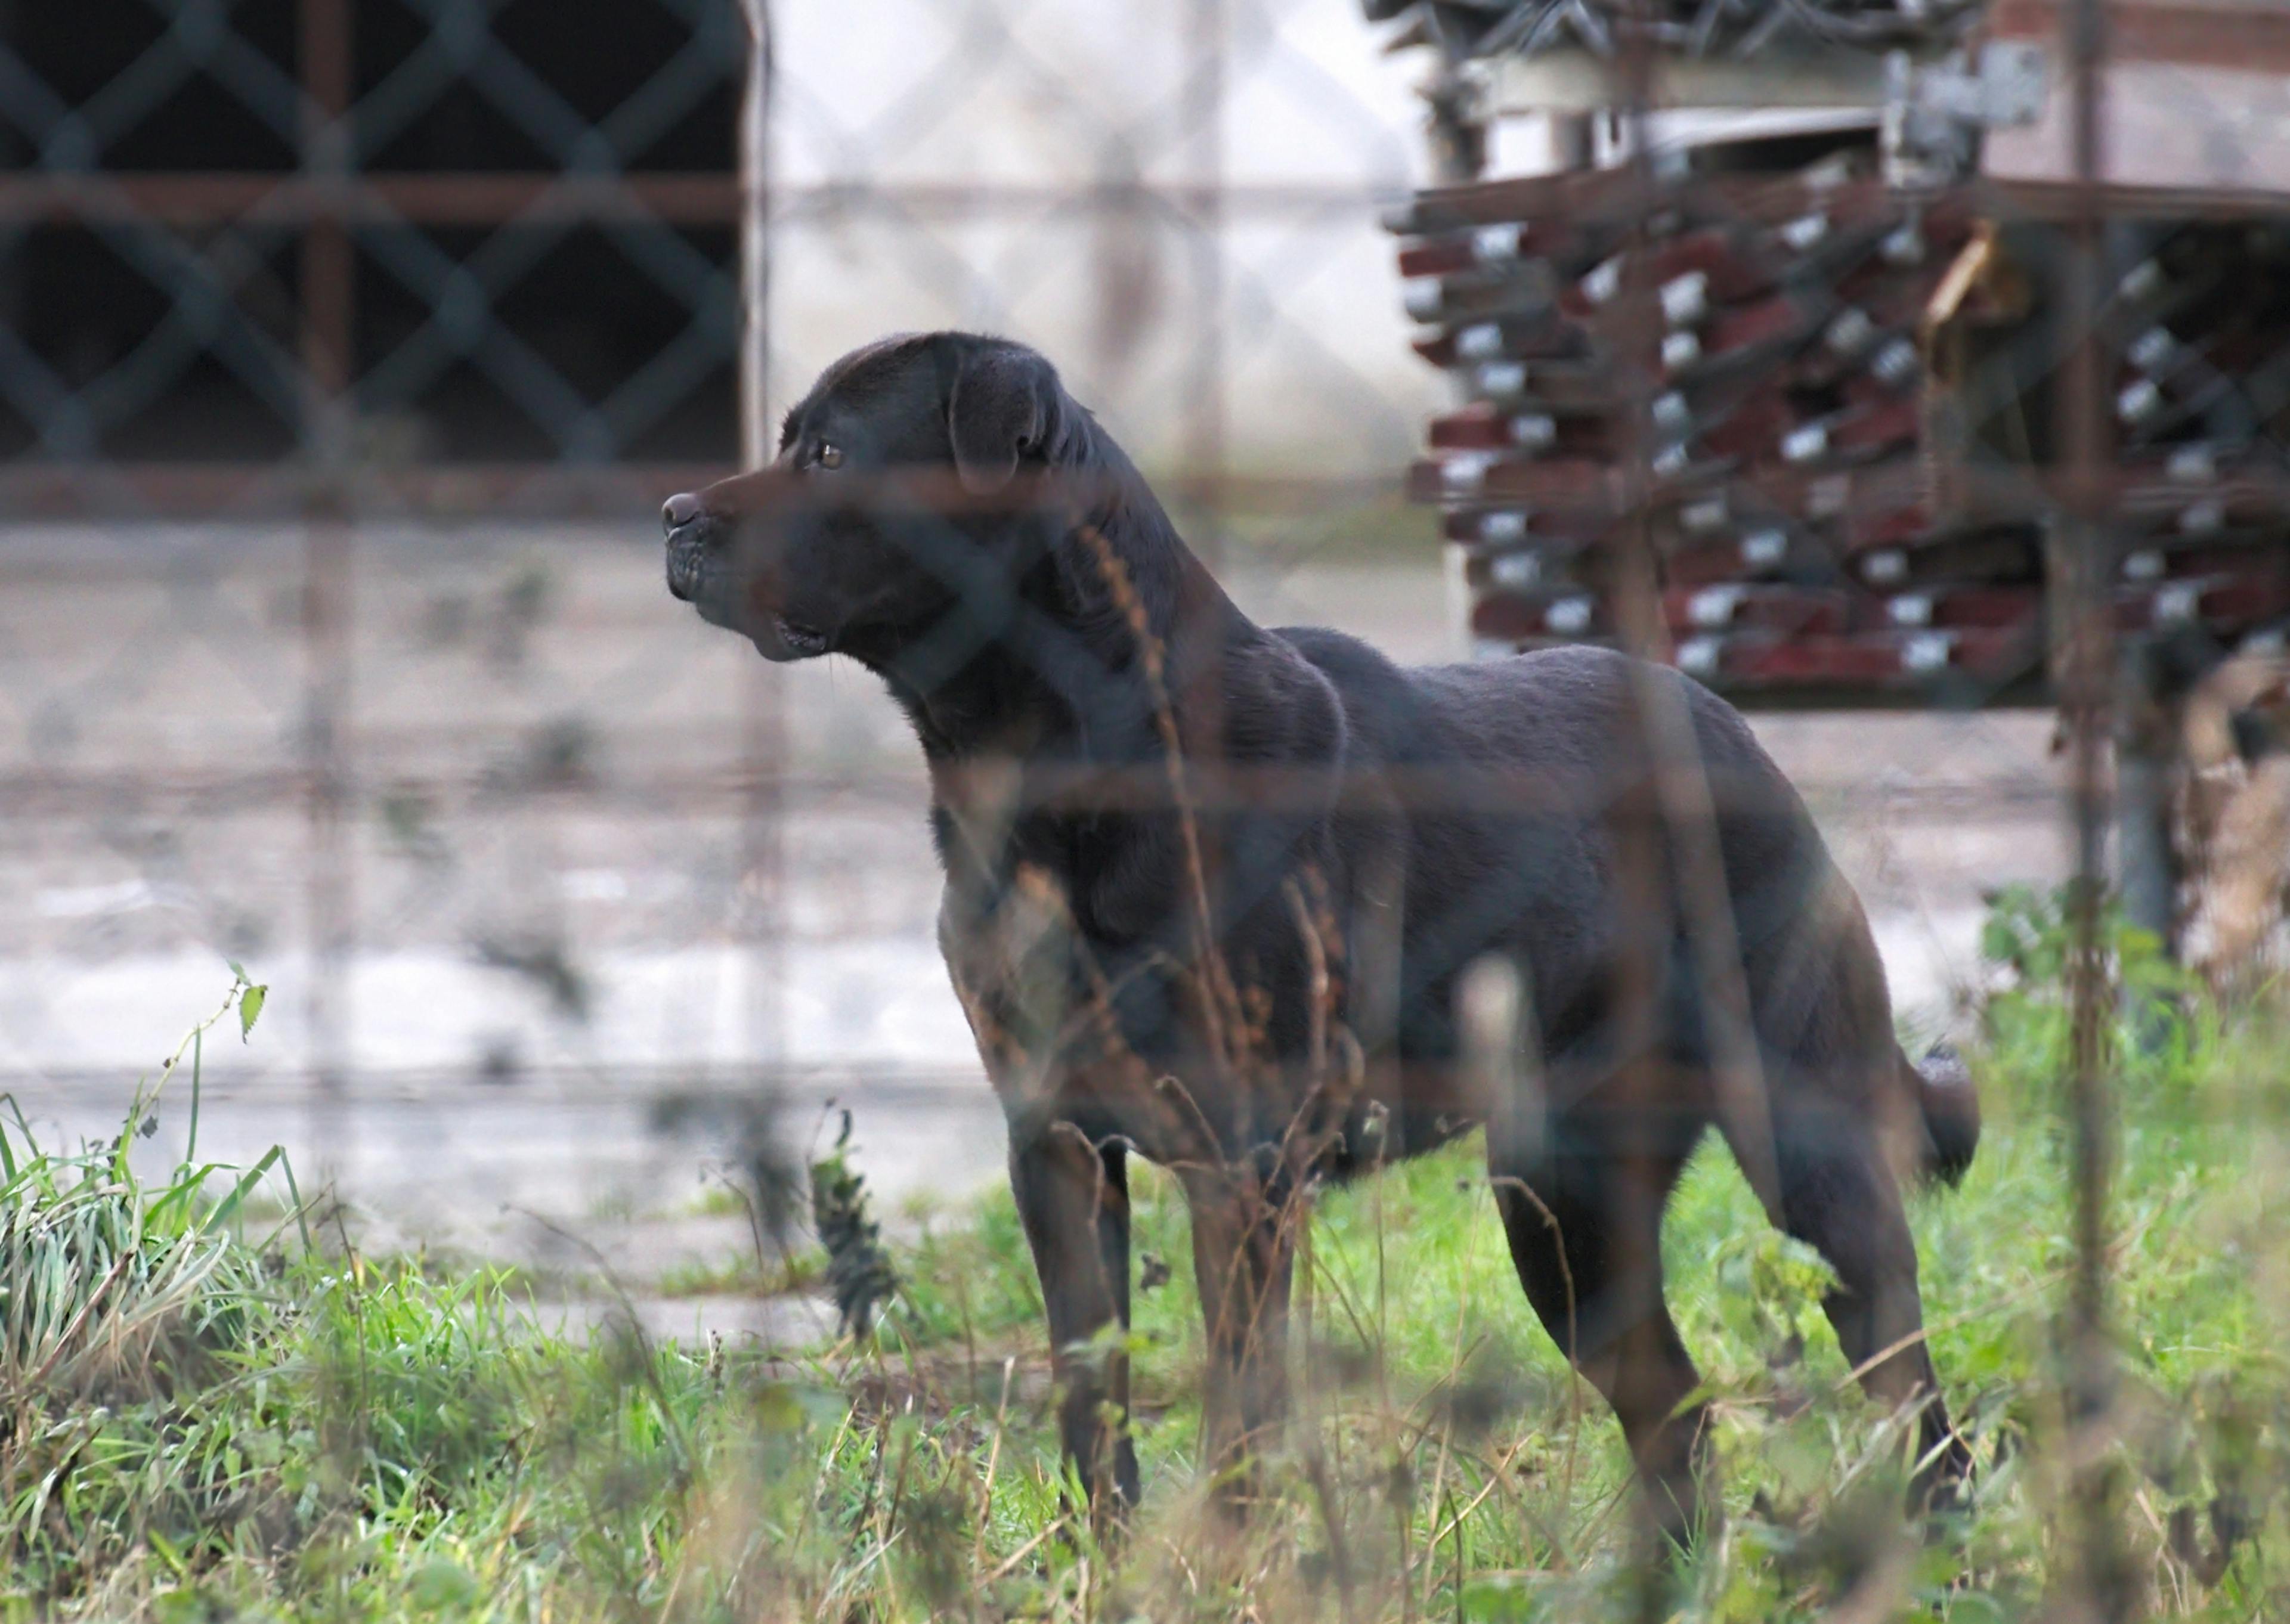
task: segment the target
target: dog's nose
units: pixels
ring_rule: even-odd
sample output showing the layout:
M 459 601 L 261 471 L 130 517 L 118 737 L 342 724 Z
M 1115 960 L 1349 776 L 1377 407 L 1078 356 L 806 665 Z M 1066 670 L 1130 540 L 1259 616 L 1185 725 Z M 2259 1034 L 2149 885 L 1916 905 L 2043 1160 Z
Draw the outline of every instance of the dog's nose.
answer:
M 662 516 L 664 532 L 671 534 L 700 516 L 703 508 L 700 499 L 695 493 L 683 492 L 672 496 L 663 504 Z

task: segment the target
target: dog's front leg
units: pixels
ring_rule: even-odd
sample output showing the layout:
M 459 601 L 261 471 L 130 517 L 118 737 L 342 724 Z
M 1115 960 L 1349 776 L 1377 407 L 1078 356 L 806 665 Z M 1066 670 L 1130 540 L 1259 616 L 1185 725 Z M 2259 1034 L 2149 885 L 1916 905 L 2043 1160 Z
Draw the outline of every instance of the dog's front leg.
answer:
M 1201 1169 L 1185 1175 L 1191 1219 L 1195 1265 L 1205 1324 L 1208 1367 L 1205 1373 L 1204 1464 L 1216 1481 L 1219 1500 L 1237 1515 L 1257 1492 L 1253 1456 L 1274 1440 L 1289 1408 L 1286 1334 L 1299 1204 L 1280 1198 L 1237 1168 Z
M 1021 1130 L 1013 1123 L 1010 1172 L 1015 1204 L 1037 1264 L 1052 1340 L 1053 1372 L 1060 1388 L 1062 1442 L 1086 1486 L 1094 1523 L 1102 1529 L 1139 1499 L 1139 1471 L 1129 1431 L 1129 1372 L 1126 1351 L 1119 1340 L 1130 1323 L 1129 1217 L 1125 1152 L 1117 1145 L 1094 1150 L 1079 1132 L 1064 1124 L 1045 1124 Z

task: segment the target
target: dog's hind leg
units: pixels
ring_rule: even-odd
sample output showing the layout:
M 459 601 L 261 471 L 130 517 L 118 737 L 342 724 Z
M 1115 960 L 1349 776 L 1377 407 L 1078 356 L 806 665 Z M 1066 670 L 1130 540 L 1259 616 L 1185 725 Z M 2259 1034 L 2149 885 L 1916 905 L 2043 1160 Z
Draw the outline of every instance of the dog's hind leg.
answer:
M 1130 1309 L 1129 1214 L 1125 1152 L 1117 1145 L 1094 1151 L 1079 1133 L 1061 1126 L 1031 1124 L 1024 1132 L 1013 1120 L 1010 1162 L 1013 1194 L 1034 1256 L 1047 1315 L 1054 1371 L 1060 1388 L 1061 1438 L 1087 1489 L 1093 1514 L 1101 1520 L 1135 1504 L 1140 1486 L 1138 1466 L 1128 1428 L 1129 1377 L 1126 1352 L 1097 1340 L 1109 1326 L 1127 1327 Z
M 1622 1428 L 1645 1492 L 1647 1511 L 1660 1528 L 1680 1542 L 1692 1538 L 1699 1516 L 1698 1480 L 1706 1450 L 1704 1405 L 1687 1402 L 1701 1380 L 1664 1302 L 1660 1241 L 1661 1212 L 1685 1158 L 1665 1152 L 1612 1153 L 1595 1143 L 1565 1144 L 1564 1132 L 1557 1152 L 1525 1165 L 1490 1140 L 1490 1172 L 1515 1265 L 1531 1304 L 1555 1341 L 1611 1404 Z
M 1791 1099 L 1787 1090 L 1775 1094 L 1776 1156 L 1784 1225 L 1790 1234 L 1817 1249 L 1837 1272 L 1838 1286 L 1822 1304 L 1846 1356 L 1872 1398 L 1892 1408 L 1919 1402 L 1918 1460 L 1926 1463 L 1914 1485 L 1919 1501 L 1944 1499 L 1969 1470 L 1969 1453 L 1950 1424 L 1923 1328 L 1917 1258 L 1900 1191 L 1868 1116 L 1842 1105 Z

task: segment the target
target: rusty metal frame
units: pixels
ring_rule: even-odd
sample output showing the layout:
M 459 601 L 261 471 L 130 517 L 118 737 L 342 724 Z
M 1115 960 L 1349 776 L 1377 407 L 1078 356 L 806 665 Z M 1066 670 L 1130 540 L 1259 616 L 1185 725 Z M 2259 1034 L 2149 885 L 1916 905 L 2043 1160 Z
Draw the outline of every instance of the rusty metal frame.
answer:
M 2075 37 L 2089 0 L 1992 0 L 1986 24 L 1991 36 L 2052 39 L 2061 42 L 2070 97 L 2078 98 L 2084 76 L 2113 62 L 2168 61 L 2189 66 L 2222 67 L 2273 74 L 2290 73 L 2290 12 L 2270 0 L 2110 0 L 2105 7 L 2106 44 L 2088 62 L 2076 52 Z
M 133 787 L 190 810 L 260 798 L 300 803 L 308 844 L 300 884 L 312 957 L 308 1012 L 319 1144 L 347 1143 L 355 1068 L 348 989 L 358 892 L 355 810 L 372 792 L 342 735 L 355 681 L 356 517 L 393 511 L 627 513 L 730 470 L 707 466 L 468 465 L 381 472 L 355 466 L 347 453 L 356 271 L 349 235 L 359 225 L 489 226 L 596 221 L 734 228 L 744 324 L 738 348 L 741 463 L 769 460 L 767 303 L 771 223 L 829 211 L 881 209 L 915 219 L 964 220 L 1061 209 L 1174 212 L 1198 233 L 1185 475 L 1173 489 L 1197 513 L 1390 494 L 1397 480 L 1254 480 L 1227 470 L 1229 316 L 1220 233 L 1233 216 L 1373 206 L 1389 199 L 1354 188 L 1230 184 L 1223 143 L 1229 0 L 1188 0 L 1192 135 L 1183 181 L 1081 186 L 774 186 L 768 142 L 773 66 L 768 0 L 741 0 L 752 30 L 735 172 L 723 175 L 350 174 L 344 162 L 352 0 L 300 0 L 305 114 L 297 173 L 0 177 L 0 221 L 278 226 L 300 233 L 298 348 L 305 386 L 300 456 L 278 465 L 0 466 L 0 502 L 20 516 L 105 512 L 286 519 L 300 525 L 304 714 L 300 763 L 290 772 L 134 779 Z M 2061 228 L 2063 356 L 2055 394 L 2067 454 L 2051 468 L 1947 469 L 1950 498 L 1972 511 L 2049 522 L 2054 671 L 2069 748 L 2074 856 L 2070 1058 L 2060 1081 L 2074 1200 L 2075 1263 L 2061 1319 L 2079 1616 L 2120 1620 L 2134 1607 L 2107 1457 L 2119 1423 L 2109 1296 L 2116 1023 L 2103 905 L 2115 796 L 2109 764 L 2124 700 L 2110 598 L 2120 517 L 2132 500 L 2178 500 L 2160 482 L 2113 465 L 2107 452 L 2108 343 L 2100 321 L 2105 228 L 2114 218 L 2232 219 L 2284 204 L 2256 193 L 2118 187 L 2105 180 L 2109 55 L 2290 70 L 2290 12 L 2217 0 L 1997 0 L 1997 31 L 2058 36 L 2073 116 L 2073 175 L 1973 188 L 1995 215 Z M 1722 790 L 1703 770 L 1668 686 L 1634 685 L 1635 733 L 1615 743 L 1645 763 L 1646 787 L 1629 821 L 1623 898 L 1645 910 L 1675 906 L 1710 1001 L 1721 1111 L 1750 1184 L 1770 1212 L 1779 1201 L 1758 1060 L 1716 834 Z M 788 772 L 787 685 L 751 662 L 740 697 L 740 751 L 728 770 L 584 789 L 642 804 L 736 807 L 746 903 L 733 931 L 744 960 L 745 1062 L 729 1085 L 749 1090 L 800 1075 L 786 1051 L 786 823 L 790 804 L 828 784 Z M 1653 660 L 1668 654 L 1649 514 L 1659 498 L 1650 416 L 1661 324 L 1641 255 L 1632 255 L 1621 296 L 1640 313 L 1615 407 L 1623 453 L 1593 480 L 1532 495 L 1605 503 L 1620 517 L 1621 642 Z M 1541 183 L 1553 196 L 1611 209 L 1643 239 L 1665 196 L 1642 132 L 1662 64 L 1640 29 L 1612 68 L 1611 96 L 1641 130 L 1621 183 L 1576 174 Z M 1201 804 L 1274 804 L 1289 784 L 1203 759 L 1188 767 Z M 0 811 L 94 804 L 119 783 L 55 775 L 0 783 Z M 1401 783 L 1415 807 L 1532 806 L 1536 784 Z M 1161 804 L 1161 779 L 1091 773 L 1085 789 L 1104 806 Z M 1618 1004 L 1648 1020 L 1654 967 L 1626 958 Z M 2201 486 L 2290 507 L 2290 473 Z M 1874 476 L 1846 480 L 1860 503 L 1898 497 Z M 1675 905 L 1653 895 L 1666 863 L 1680 875 Z M 1469 135 L 1448 132 L 1446 148 L 1469 153 Z M 1650 1581 L 1645 1615 L 1665 1616 Z M 1194 526 L 1213 562 L 1213 529 Z
M 320 450 L 346 433 L 352 378 L 356 268 L 350 235 L 358 227 L 657 226 L 733 228 L 748 259 L 765 254 L 771 223 L 861 212 L 925 223 L 1059 212 L 1148 213 L 1181 220 L 1212 241 L 1227 217 L 1313 217 L 1336 208 L 1366 212 L 1393 202 L 1391 195 L 1338 184 L 1234 182 L 1224 172 L 1221 147 L 1223 0 L 1190 0 L 1185 37 L 1197 70 L 1187 93 L 1196 117 L 1189 175 L 1173 181 L 1112 180 L 1081 185 L 832 183 L 760 188 L 749 172 L 753 142 L 745 133 L 721 172 L 640 171 L 601 177 L 538 172 L 410 172 L 355 169 L 348 160 L 355 0 L 297 0 L 303 113 L 292 170 L 0 174 L 0 226 L 59 224 L 204 231 L 233 227 L 276 228 L 299 238 L 297 352 L 303 373 L 300 455 L 289 460 L 184 464 L 24 460 L 0 464 L 0 504 L 29 517 L 294 517 L 317 501 L 355 511 L 619 513 L 722 476 L 731 468 L 626 461 L 599 468 L 549 461 L 353 470 Z M 1201 337 L 1188 366 L 1202 406 L 1187 443 L 1200 462 L 1187 494 L 1205 504 L 1215 484 L 1214 450 L 1224 440 L 1221 262 L 1207 251 L 1196 267 Z M 745 356 L 737 363 L 747 395 L 760 388 Z
M 607 178 L 539 172 L 320 173 L 108 172 L 84 176 L 0 175 L 0 221 L 96 221 L 197 228 L 233 224 L 306 225 L 314 220 L 464 226 L 599 220 L 736 227 L 743 217 L 743 191 L 737 175 L 637 172 Z M 1148 208 L 1210 220 L 1226 211 L 1255 215 L 1311 214 L 1334 208 L 1370 209 L 1394 201 L 1392 193 L 1349 186 L 1221 181 L 1211 177 L 1185 182 L 1093 181 L 1072 187 L 1022 184 L 827 183 L 774 188 L 771 207 L 783 218 L 871 209 L 921 220 L 967 220 L 1060 210 L 1128 211 Z

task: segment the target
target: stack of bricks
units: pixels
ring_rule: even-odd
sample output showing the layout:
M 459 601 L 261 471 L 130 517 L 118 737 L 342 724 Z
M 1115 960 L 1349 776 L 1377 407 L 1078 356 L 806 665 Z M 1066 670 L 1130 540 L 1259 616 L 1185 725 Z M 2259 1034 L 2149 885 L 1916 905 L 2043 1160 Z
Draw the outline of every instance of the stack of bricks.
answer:
M 1432 422 L 1429 454 L 1413 470 L 1414 493 L 1445 508 L 1445 534 L 1464 550 L 1474 638 L 1484 652 L 1621 636 L 1617 559 L 1621 547 L 1650 540 L 1656 560 L 1665 654 L 1715 685 L 1742 694 L 1854 690 L 1921 692 L 1939 684 L 2005 687 L 2040 662 L 2039 554 L 2025 532 L 1946 529 L 1935 519 L 1923 452 L 1926 388 L 1919 330 L 1934 295 L 1975 229 L 1964 194 L 1907 196 L 1885 186 L 1866 156 L 1843 153 L 1792 175 L 1719 174 L 1678 190 L 1643 222 L 1630 218 L 1631 178 L 1614 170 L 1485 183 L 1422 194 L 1396 220 L 1420 354 L 1454 374 L 1468 404 Z M 1938 589 L 1967 580 L 2002 588 L 2002 596 L 1958 599 Z
M 2096 336 L 2107 380 L 2101 452 L 2116 629 L 2126 637 L 2190 637 L 2216 654 L 2282 650 L 2290 623 L 2290 230 L 2282 223 L 2173 223 L 2150 218 L 2119 222 L 2104 279 Z M 2062 493 L 2046 486 L 2068 468 L 2055 361 L 2068 344 L 2046 304 L 2063 246 L 2053 228 L 2025 223 L 1984 230 L 1933 320 L 1942 376 L 1927 385 L 1926 459 L 1933 477 L 1861 572 L 1935 628 L 2043 626 L 2041 520 Z
M 1627 170 L 1499 180 L 1421 193 L 1393 220 L 1419 353 L 1455 378 L 1463 404 L 1434 420 L 1412 491 L 1441 507 L 1471 591 L 1470 633 L 1481 653 L 1624 637 L 1624 549 L 1650 546 L 1661 605 L 1655 652 L 1745 703 L 1982 703 L 2038 697 L 2046 677 L 2042 469 L 2056 468 L 2054 339 L 2046 326 L 2048 228 L 1983 226 L 1968 188 L 1909 193 L 1885 185 L 1870 154 L 1846 149 L 1792 174 L 1719 170 L 1665 190 L 1649 214 Z M 2220 649 L 2280 647 L 2290 608 L 2290 229 L 2238 225 L 2145 226 L 2112 275 L 2101 338 L 2108 355 L 2118 627 L 2128 636 L 2195 630 Z M 1967 347 L 1958 323 L 1985 333 Z
M 2282 493 L 2290 474 L 2290 223 L 2148 227 L 2144 252 L 2116 282 L 2104 317 L 2114 367 L 2110 412 L 2123 492 L 2115 508 L 2126 532 L 2116 592 L 2118 626 L 2130 633 L 2197 625 L 2221 644 L 2281 650 L 2290 610 L 2290 530 Z

